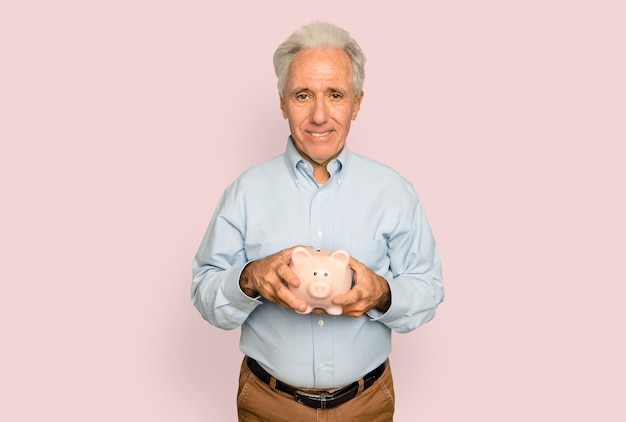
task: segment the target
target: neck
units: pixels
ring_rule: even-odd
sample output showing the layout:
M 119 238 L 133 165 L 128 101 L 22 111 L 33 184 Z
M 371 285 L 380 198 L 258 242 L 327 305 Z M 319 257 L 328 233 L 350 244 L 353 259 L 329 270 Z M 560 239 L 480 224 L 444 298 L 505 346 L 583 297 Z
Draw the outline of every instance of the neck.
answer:
M 323 166 L 317 163 L 313 163 L 313 175 L 314 179 L 319 183 L 317 184 L 322 184 L 326 183 L 329 179 L 331 174 L 327 171 L 325 162 Z

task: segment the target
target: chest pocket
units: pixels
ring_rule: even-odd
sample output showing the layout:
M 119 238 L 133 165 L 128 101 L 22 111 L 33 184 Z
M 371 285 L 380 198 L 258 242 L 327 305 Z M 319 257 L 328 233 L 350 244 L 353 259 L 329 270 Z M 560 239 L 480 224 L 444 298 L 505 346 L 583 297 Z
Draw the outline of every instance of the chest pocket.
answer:
M 389 270 L 389 259 L 387 253 L 387 246 L 386 241 L 382 239 L 380 240 L 360 238 L 355 238 L 351 240 L 351 247 L 350 254 L 356 259 L 362 262 L 373 271 L 381 275 L 385 275 Z

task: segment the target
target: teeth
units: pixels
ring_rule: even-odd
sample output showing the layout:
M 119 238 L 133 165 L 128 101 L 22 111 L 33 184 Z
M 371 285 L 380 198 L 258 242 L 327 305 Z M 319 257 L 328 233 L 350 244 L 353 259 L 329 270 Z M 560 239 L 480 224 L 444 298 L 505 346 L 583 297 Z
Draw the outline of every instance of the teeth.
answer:
M 320 133 L 316 133 L 310 132 L 311 135 L 315 137 L 321 137 L 326 136 L 332 132 L 330 131 L 326 131 L 328 132 Z

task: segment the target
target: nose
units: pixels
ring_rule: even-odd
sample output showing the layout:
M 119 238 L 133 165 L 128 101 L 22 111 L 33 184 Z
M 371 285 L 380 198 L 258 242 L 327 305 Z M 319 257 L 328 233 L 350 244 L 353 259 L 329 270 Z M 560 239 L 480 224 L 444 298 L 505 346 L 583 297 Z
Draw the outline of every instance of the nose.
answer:
M 319 125 L 328 122 L 328 112 L 326 103 L 321 99 L 317 98 L 313 103 L 310 118 L 311 123 Z

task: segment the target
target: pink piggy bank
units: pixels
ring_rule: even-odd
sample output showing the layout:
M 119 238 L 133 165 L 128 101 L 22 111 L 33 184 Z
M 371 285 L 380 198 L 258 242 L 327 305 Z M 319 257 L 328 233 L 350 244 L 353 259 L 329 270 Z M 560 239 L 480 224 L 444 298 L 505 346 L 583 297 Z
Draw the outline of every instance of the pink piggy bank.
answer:
M 308 314 L 315 308 L 322 308 L 330 315 L 341 315 L 342 307 L 331 303 L 331 299 L 335 296 L 349 291 L 352 283 L 352 272 L 348 265 L 350 258 L 349 254 L 343 250 L 332 251 L 321 249 L 312 249 L 299 246 L 292 251 L 290 268 L 298 275 L 301 285 L 297 288 L 289 287 L 296 295 L 307 302 L 307 309 L 301 314 Z

